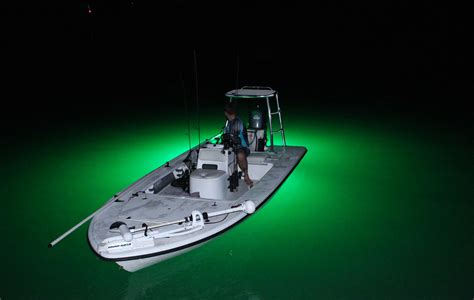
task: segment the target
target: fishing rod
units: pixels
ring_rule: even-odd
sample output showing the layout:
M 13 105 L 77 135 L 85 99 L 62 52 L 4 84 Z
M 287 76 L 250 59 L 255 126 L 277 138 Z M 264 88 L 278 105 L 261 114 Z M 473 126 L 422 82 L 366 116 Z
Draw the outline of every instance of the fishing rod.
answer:
M 235 88 L 238 89 L 239 77 L 239 54 L 237 50 L 236 57 L 236 84 Z
M 200 145 L 200 119 L 199 104 L 199 100 L 198 81 L 198 77 L 197 60 L 197 56 L 195 48 L 193 51 L 194 57 L 194 64 L 195 78 L 196 98 L 196 105 L 197 119 L 198 139 L 198 145 Z
M 187 121 L 187 132 L 188 138 L 189 150 L 191 150 L 191 143 L 190 126 L 189 109 L 188 109 L 186 93 L 184 78 L 184 75 L 182 71 L 181 73 L 181 83 L 183 91 L 183 95 L 184 105 Z

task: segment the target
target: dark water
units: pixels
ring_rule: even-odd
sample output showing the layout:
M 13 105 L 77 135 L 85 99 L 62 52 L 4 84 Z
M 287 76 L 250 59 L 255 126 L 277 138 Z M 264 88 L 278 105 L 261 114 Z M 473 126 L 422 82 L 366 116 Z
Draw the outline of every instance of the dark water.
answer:
M 302 114 L 295 111 L 285 115 L 288 145 L 305 145 L 309 150 L 302 162 L 270 201 L 252 217 L 230 231 L 195 250 L 135 273 L 124 272 L 115 264 L 97 259 L 86 243 L 86 224 L 51 250 L 46 247 L 48 243 L 95 210 L 115 193 L 155 168 L 187 149 L 186 127 L 165 118 L 119 118 L 114 121 L 88 120 L 80 125 L 33 132 L 22 139 L 9 139 L 3 149 L 1 218 L 3 223 L 0 299 L 316 299 L 472 299 L 474 295 L 474 260 L 473 161 L 472 138 L 464 132 L 447 127 L 441 122 L 435 126 L 423 121 L 392 116 L 367 117 L 362 114 Z M 220 116 L 202 118 L 202 137 L 211 136 L 222 124 Z

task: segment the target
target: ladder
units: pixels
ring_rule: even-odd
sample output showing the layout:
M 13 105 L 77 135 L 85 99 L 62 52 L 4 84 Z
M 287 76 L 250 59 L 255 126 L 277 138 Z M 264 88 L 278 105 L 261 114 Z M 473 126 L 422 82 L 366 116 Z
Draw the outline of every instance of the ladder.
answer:
M 270 137 L 270 151 L 274 152 L 274 148 L 273 135 L 275 133 L 281 132 L 282 143 L 285 148 L 286 146 L 286 141 L 284 132 L 284 128 L 282 118 L 281 109 L 279 103 L 278 94 L 276 91 L 274 95 L 275 97 L 277 108 L 277 110 L 273 112 L 271 108 L 271 104 L 269 98 L 270 97 L 266 97 L 267 106 L 268 110 L 268 114 Z M 273 130 L 272 121 L 272 116 L 274 115 L 278 115 L 279 125 L 279 129 Z

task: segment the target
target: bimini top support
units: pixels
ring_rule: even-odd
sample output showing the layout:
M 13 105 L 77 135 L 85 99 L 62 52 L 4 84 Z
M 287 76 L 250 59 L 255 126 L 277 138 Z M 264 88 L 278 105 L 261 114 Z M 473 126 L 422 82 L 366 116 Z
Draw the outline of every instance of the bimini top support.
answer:
M 270 151 L 274 152 L 273 134 L 277 132 L 281 132 L 282 142 L 283 146 L 286 147 L 286 141 L 285 137 L 280 105 L 279 104 L 278 93 L 270 87 L 252 86 L 244 86 L 243 88 L 231 90 L 224 95 L 229 97 L 231 102 L 232 102 L 234 98 L 239 99 L 237 98 L 252 99 L 264 98 L 266 99 L 268 115 L 268 121 L 270 132 Z M 273 130 L 272 121 L 272 115 L 278 115 L 278 119 L 280 124 L 280 128 L 276 130 Z M 271 98 L 275 99 L 277 111 L 272 111 L 270 100 Z

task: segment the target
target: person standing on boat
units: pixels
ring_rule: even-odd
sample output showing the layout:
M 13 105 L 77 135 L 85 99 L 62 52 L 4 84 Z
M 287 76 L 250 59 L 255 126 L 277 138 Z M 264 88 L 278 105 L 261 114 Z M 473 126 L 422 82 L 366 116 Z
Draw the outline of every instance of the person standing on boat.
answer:
M 242 121 L 238 116 L 235 104 L 232 102 L 228 102 L 224 107 L 224 114 L 227 119 L 226 125 L 224 129 L 224 134 L 231 134 L 236 137 L 239 137 L 240 145 L 237 145 L 235 151 L 237 155 L 237 160 L 240 168 L 244 174 L 244 179 L 247 185 L 252 186 L 253 182 L 250 178 L 248 172 L 248 166 L 247 157 L 250 153 L 249 144 L 246 127 Z

